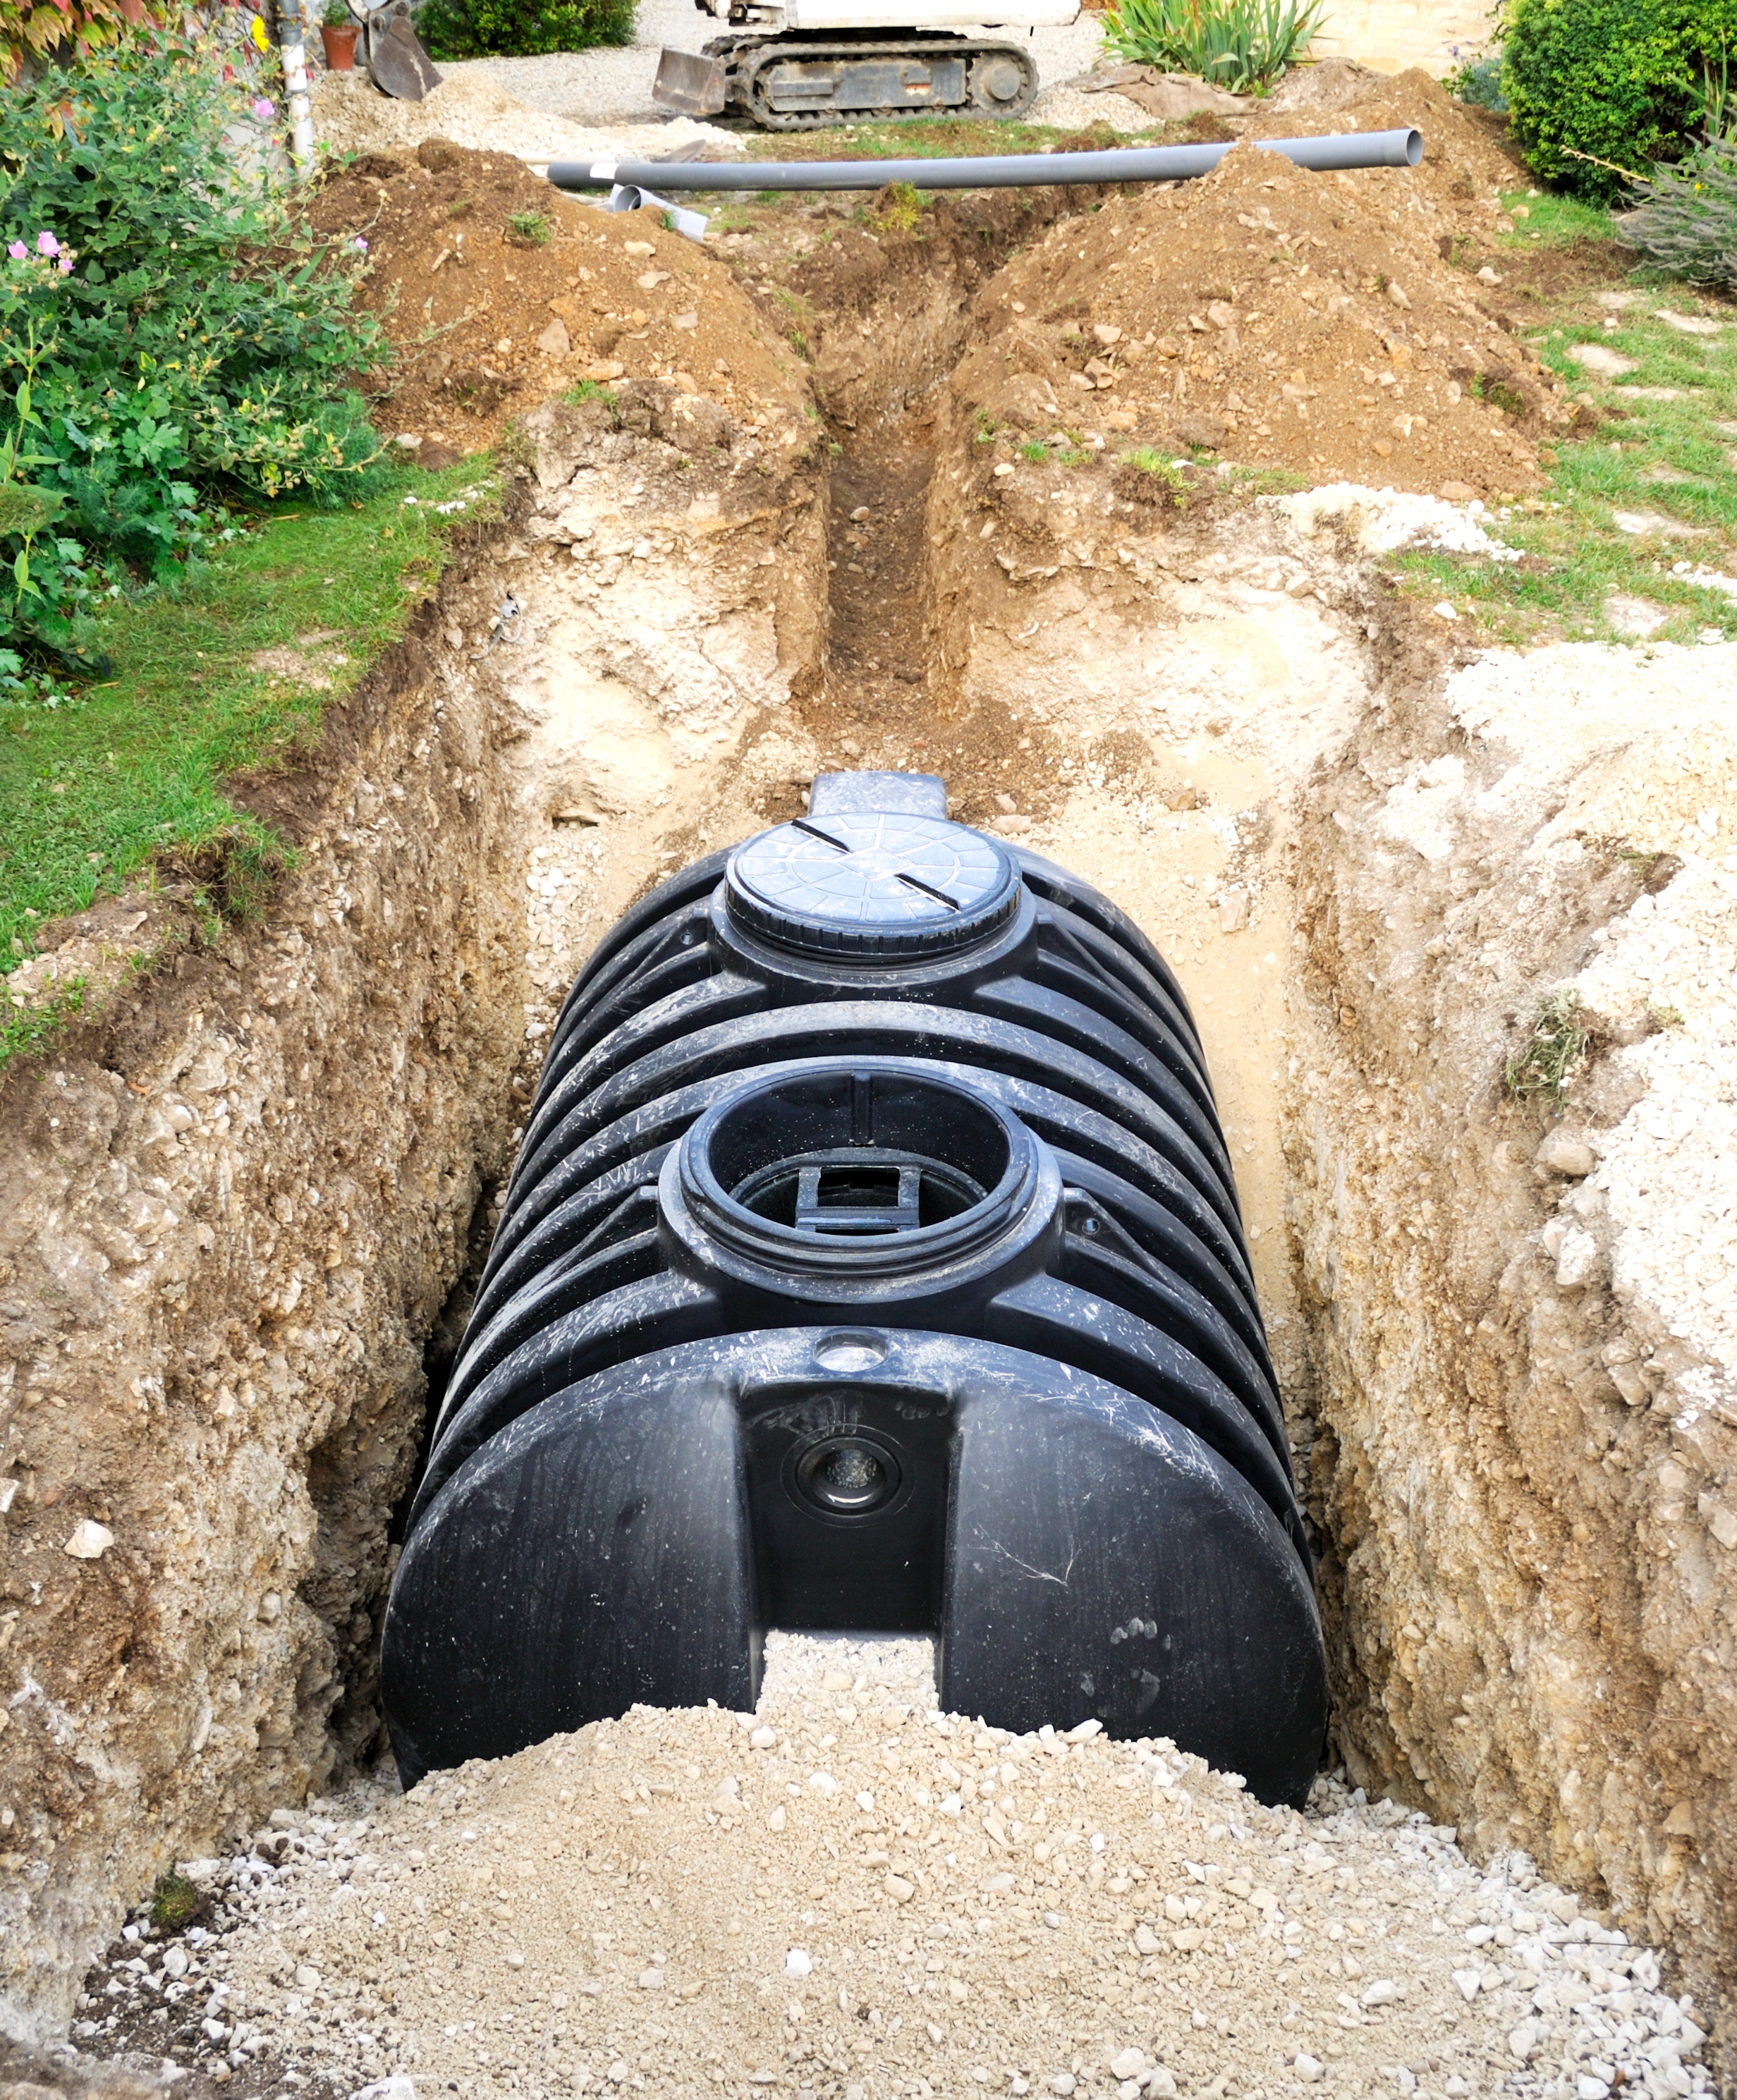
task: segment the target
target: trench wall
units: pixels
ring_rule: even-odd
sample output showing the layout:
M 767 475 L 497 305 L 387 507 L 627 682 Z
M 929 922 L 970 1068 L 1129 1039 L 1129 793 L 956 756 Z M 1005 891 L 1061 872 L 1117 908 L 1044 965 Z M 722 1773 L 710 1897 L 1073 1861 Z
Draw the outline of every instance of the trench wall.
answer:
M 1670 1947 L 1730 2061 L 1737 1552 L 1733 1088 L 1732 764 L 1726 649 L 1455 653 L 1442 626 L 1359 575 L 1341 549 L 1291 530 L 1307 506 L 1140 504 L 1113 479 L 990 461 L 976 428 L 983 401 L 1018 419 L 1021 399 L 981 358 L 959 365 L 947 390 L 930 504 L 932 619 L 951 689 L 967 708 L 999 699 L 1069 744 L 1047 793 L 1007 818 L 1132 904 L 1188 986 L 1219 1081 L 1314 1524 L 1338 1688 L 1337 1743 L 1356 1780 L 1457 1824 L 1483 1856 L 1521 1847 L 1642 1938 Z M 1562 1002 L 1586 1044 L 1561 1099 L 1518 1097 L 1504 1079 L 1546 999 Z
M 1180 514 L 1125 500 L 1113 478 L 994 469 L 975 437 L 974 376 L 962 365 L 944 401 L 928 513 L 930 620 L 954 705 L 1012 708 L 1017 728 L 1065 747 L 1047 795 L 999 822 L 1109 888 L 1170 955 L 1196 1007 L 1231 1139 L 1303 1485 L 1316 1536 L 1336 1690 L 1335 1744 L 1356 1781 L 1453 1822 L 1480 1857 L 1520 1848 L 1640 1938 L 1671 1948 L 1729 2060 L 1737 1830 L 1737 1129 L 1732 1105 L 1737 859 L 1727 856 L 1734 747 L 1720 704 L 1730 651 L 1578 648 L 1457 658 L 1427 615 L 1399 602 L 1285 502 L 1211 501 Z M 1587 1048 L 1562 1098 L 1516 1096 L 1504 1079 L 1550 998 L 1576 1011 Z
M 1290 1207 L 1312 1358 L 1312 1491 L 1322 1514 L 1343 1700 L 1338 1736 L 1355 1780 L 1453 1820 L 1481 1856 L 1519 1847 L 1639 1937 L 1673 1948 L 1730 2064 L 1737 1865 L 1737 1375 L 1731 968 L 1737 954 L 1737 879 L 1719 850 L 1735 754 L 1713 694 L 1732 673 L 1729 649 L 1630 652 L 1572 646 L 1389 680 L 1388 701 L 1311 798 L 1298 868 L 1303 960 L 1292 1005 L 1298 1078 L 1285 1108 Z M 1562 1101 L 1516 1098 L 1503 1078 L 1550 996 L 1577 1007 L 1589 1048 Z
M 440 598 L 328 730 L 295 829 L 303 858 L 259 925 L 123 992 L 0 1094 L 1 1476 L 9 1491 L 0 1592 L 0 2001 L 7 2029 L 25 2040 L 62 2035 L 89 1961 L 171 1861 L 205 1855 L 382 1749 L 374 1675 L 395 1508 L 411 1481 L 422 1433 L 429 1357 L 450 1357 L 548 1029 L 585 950 L 640 891 L 718 838 L 750 832 L 800 765 L 774 733 L 738 764 L 743 725 L 777 716 L 816 665 L 823 633 L 823 460 L 797 417 L 709 427 L 701 466 L 686 396 L 670 387 L 531 417 L 504 527 L 451 571 Z
M 505 893 L 497 721 L 483 693 L 452 684 L 425 630 L 395 653 L 354 703 L 304 857 L 264 924 L 121 996 L 104 1021 L 67 1035 L 46 1070 L 14 1074 L 5 1092 L 0 1254 L 5 1326 L 6 1673 L 1 1966 L 9 2027 L 33 2040 L 62 2029 L 89 1956 L 161 1871 L 313 1788 L 369 1746 L 376 1610 L 388 1569 L 387 1522 L 413 1462 L 423 1392 L 422 1345 L 465 1262 L 472 1213 L 505 1158 L 522 972 Z

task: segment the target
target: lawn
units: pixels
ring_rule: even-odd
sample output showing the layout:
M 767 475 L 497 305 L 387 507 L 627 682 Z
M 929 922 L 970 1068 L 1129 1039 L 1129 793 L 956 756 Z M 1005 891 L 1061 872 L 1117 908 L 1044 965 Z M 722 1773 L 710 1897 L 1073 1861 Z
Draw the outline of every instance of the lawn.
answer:
M 110 659 L 109 677 L 73 695 L 0 695 L 0 968 L 8 972 L 34 949 L 43 922 L 87 908 L 100 893 L 120 892 L 167 854 L 191 858 L 221 836 L 262 865 L 282 865 L 285 850 L 226 796 L 224 781 L 240 770 L 291 760 L 317 735 L 324 708 L 346 694 L 404 630 L 415 606 L 434 585 L 453 532 L 495 511 L 487 463 L 472 460 L 438 474 L 391 472 L 364 501 L 330 509 L 291 502 L 257 518 L 238 540 L 192 572 L 181 586 L 114 604 L 99 616 L 95 646 Z M 330 689 L 316 690 L 266 653 L 286 651 L 316 666 Z M 15 1015 L 0 1045 L 0 1061 L 37 1030 Z
M 1651 271 L 1629 271 L 1607 214 L 1563 198 L 1517 190 L 1503 201 L 1528 211 L 1489 258 L 1506 272 L 1520 273 L 1541 249 L 1580 247 L 1603 264 L 1580 272 L 1580 280 L 1536 299 L 1536 320 L 1525 335 L 1542 362 L 1606 418 L 1593 437 L 1558 444 L 1540 496 L 1497 514 L 1495 535 L 1523 556 L 1515 565 L 1421 552 L 1395 557 L 1392 566 L 1416 593 L 1447 600 L 1501 641 L 1737 638 L 1737 595 L 1695 580 L 1696 575 L 1737 576 L 1737 309 Z M 1587 346 L 1624 362 L 1628 370 L 1589 368 L 1573 353 Z

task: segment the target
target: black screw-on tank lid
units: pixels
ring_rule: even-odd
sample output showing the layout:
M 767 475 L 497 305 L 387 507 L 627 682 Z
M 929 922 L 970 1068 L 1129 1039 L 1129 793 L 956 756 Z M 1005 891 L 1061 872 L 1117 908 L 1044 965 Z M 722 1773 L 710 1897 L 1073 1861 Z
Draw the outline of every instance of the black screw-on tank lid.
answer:
M 727 907 L 734 922 L 765 939 L 807 952 L 880 960 L 925 958 L 982 938 L 1010 919 L 1017 909 L 1021 881 L 1013 855 L 986 836 L 942 818 L 899 811 L 853 810 L 784 823 L 745 843 L 731 858 L 725 876 Z

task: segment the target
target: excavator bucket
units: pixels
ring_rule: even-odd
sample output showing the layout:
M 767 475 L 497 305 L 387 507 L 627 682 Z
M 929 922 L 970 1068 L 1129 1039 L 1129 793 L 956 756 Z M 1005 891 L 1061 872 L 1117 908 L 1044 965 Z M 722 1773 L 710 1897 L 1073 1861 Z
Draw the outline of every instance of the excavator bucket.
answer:
M 652 99 L 659 107 L 691 117 L 707 117 L 721 112 L 726 104 L 726 66 L 722 58 L 663 48 L 652 89 Z
M 382 24 L 377 14 L 369 23 L 368 72 L 377 89 L 395 99 L 418 103 L 442 82 L 442 77 L 414 32 L 408 8 L 401 2 L 390 9 L 389 19 Z

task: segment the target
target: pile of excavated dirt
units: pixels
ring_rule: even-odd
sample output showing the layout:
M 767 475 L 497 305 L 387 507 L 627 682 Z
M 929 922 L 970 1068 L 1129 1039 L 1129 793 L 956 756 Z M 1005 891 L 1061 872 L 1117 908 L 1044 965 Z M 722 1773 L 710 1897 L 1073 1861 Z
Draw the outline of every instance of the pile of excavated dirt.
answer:
M 1285 467 L 1318 481 L 1344 479 L 1469 496 L 1535 486 L 1541 438 L 1572 420 L 1559 385 L 1479 306 L 1476 282 L 1442 259 L 1455 223 L 1407 169 L 1316 175 L 1245 145 L 1206 178 L 1166 191 L 1126 195 L 1085 222 L 1060 227 L 1001 272 L 978 299 L 979 340 L 954 375 L 954 396 L 965 412 L 1036 433 L 1096 427 L 1161 445 L 1206 447 L 1261 467 Z
M 1501 209 L 1497 190 L 1514 188 L 1524 167 L 1501 125 L 1452 96 L 1440 82 L 1417 68 L 1389 77 L 1347 61 L 1329 61 L 1289 74 L 1272 97 L 1252 105 L 1242 135 L 1259 138 L 1382 131 L 1414 126 L 1424 136 L 1424 158 L 1413 174 L 1424 193 L 1444 207 L 1493 214 Z
M 1694 2005 L 1660 1992 L 1658 1957 L 1589 1916 L 1514 1852 L 1475 1871 L 1444 1828 L 1324 1779 L 1305 1814 L 1267 1809 L 1166 1740 L 1113 1744 L 1082 1727 L 1020 1737 L 936 1710 L 927 1642 L 771 1635 L 758 1714 L 643 1709 L 496 1762 L 275 1814 L 243 1854 L 188 1869 L 218 1908 L 209 1924 L 169 1946 L 152 1935 L 115 1947 L 110 2029 L 177 2040 L 255 2088 L 315 2076 L 350 2087 L 407 2072 L 424 2093 L 795 2092 L 862 2099 L 941 2093 L 1294 2093 L 1514 2094 L 1706 2092 Z
M 509 418 L 584 381 L 610 387 L 625 378 L 661 378 L 681 394 L 721 404 L 796 416 L 805 398 L 797 358 L 735 281 L 683 237 L 666 232 L 653 211 L 609 216 L 560 195 L 506 154 L 473 152 L 435 139 L 405 155 L 369 152 L 326 182 L 309 213 L 315 231 L 343 243 L 365 241 L 370 267 L 364 302 L 380 312 L 399 353 L 378 413 L 388 430 L 463 452 L 496 441 Z

